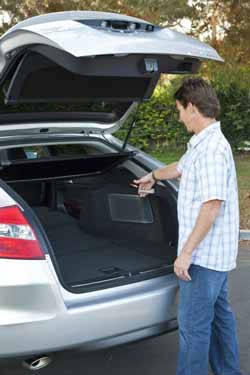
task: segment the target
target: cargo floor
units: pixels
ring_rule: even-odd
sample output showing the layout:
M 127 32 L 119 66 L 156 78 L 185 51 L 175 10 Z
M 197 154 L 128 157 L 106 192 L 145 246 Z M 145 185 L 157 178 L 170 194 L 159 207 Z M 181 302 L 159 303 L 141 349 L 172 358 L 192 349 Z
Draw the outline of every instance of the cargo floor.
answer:
M 171 264 L 173 249 L 168 251 L 168 246 L 161 243 L 119 239 L 114 239 L 95 236 L 85 232 L 79 226 L 77 221 L 65 213 L 60 211 L 50 209 L 46 207 L 35 207 L 34 210 L 41 222 L 53 248 L 64 282 L 70 286 L 94 283 L 119 277 L 125 277 L 131 274 L 135 274 Z

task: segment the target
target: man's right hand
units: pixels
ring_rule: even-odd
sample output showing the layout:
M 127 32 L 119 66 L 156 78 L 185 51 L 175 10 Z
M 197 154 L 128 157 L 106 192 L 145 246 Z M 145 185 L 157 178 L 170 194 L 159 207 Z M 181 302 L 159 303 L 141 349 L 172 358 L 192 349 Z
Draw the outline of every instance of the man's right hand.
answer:
M 155 183 L 155 181 L 152 176 L 152 173 L 150 173 L 137 180 L 133 180 L 133 183 L 137 185 L 138 185 L 138 193 L 140 197 L 145 197 L 149 194 L 144 192 L 142 193 L 140 193 L 140 190 L 150 190 Z
M 173 179 L 181 177 L 181 173 L 177 167 L 178 166 L 178 162 L 174 162 L 164 167 L 160 168 L 157 169 L 157 180 L 164 180 Z M 144 192 L 146 191 L 144 191 L 140 193 L 140 190 L 150 190 L 155 183 L 155 179 L 152 176 L 152 172 L 137 180 L 133 181 L 134 185 L 138 185 L 138 193 L 140 197 L 144 197 L 148 195 L 149 194 Z

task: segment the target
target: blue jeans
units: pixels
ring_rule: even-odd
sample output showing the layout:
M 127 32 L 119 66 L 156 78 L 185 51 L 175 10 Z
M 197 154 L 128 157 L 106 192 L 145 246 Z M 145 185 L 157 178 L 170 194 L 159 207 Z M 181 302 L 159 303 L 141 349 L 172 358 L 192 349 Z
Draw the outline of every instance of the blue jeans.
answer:
M 177 375 L 208 375 L 208 361 L 215 375 L 240 375 L 239 362 L 239 355 L 235 321 L 234 316 L 228 301 L 228 276 L 227 272 L 219 272 L 195 265 L 191 265 L 189 270 L 192 281 L 185 281 L 179 280 L 180 290 L 179 306 L 178 311 L 179 333 L 179 354 L 177 370 Z

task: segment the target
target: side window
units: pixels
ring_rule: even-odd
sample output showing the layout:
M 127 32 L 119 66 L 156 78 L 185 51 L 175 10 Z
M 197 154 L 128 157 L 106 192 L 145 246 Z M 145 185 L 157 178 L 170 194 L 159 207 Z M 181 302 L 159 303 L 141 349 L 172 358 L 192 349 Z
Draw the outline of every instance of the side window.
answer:
M 26 159 L 39 159 L 50 156 L 48 154 L 47 148 L 42 146 L 26 146 L 28 147 L 23 147 L 24 153 L 25 151 Z
M 38 159 L 38 155 L 37 151 L 29 150 L 25 151 L 25 152 L 27 159 Z
M 47 147 L 37 146 L 23 146 L 25 147 L 11 148 L 7 150 L 8 159 L 13 161 L 16 160 L 21 160 L 40 159 L 46 157 L 48 157 L 48 152 L 46 148 Z
M 87 155 L 94 155 L 104 153 L 95 147 L 90 145 L 76 144 L 61 144 L 59 145 L 49 145 L 48 148 L 50 155 L 60 157 L 60 156 L 65 157 Z
M 70 157 L 88 155 L 96 155 L 104 153 L 94 146 L 90 145 L 76 144 L 59 144 L 57 145 L 31 146 L 26 146 L 14 148 L 7 149 L 7 153 L 8 159 L 12 161 L 19 160 L 36 160 L 45 158 L 58 157 Z

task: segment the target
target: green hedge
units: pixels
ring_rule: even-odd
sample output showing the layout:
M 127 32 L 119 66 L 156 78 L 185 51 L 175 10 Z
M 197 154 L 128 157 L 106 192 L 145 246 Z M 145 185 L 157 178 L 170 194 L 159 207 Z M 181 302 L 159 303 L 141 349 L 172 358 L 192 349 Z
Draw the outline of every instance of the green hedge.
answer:
M 129 142 L 134 145 L 139 147 L 145 150 L 161 148 L 164 146 L 179 147 L 186 143 L 189 137 L 186 132 L 182 124 L 178 123 L 178 118 L 175 107 L 175 103 L 173 99 L 174 87 L 171 83 L 160 83 L 155 90 L 153 97 L 148 102 L 140 104 L 137 115 L 136 123 L 131 134 Z M 128 130 L 124 127 L 118 132 L 118 137 L 123 138 Z
M 244 142 L 250 140 L 250 68 L 240 67 L 242 68 L 233 67 L 229 66 L 224 68 L 214 69 L 214 65 L 210 65 L 213 67 L 208 72 L 212 85 L 216 88 L 221 105 L 221 118 L 222 128 L 225 135 L 234 149 L 242 146 Z
M 184 148 L 190 136 L 186 131 L 183 125 L 178 122 L 173 94 L 183 78 L 178 76 L 168 81 L 162 80 L 157 87 L 151 100 L 140 105 L 136 123 L 130 138 L 130 143 L 139 147 L 147 151 L 151 149 L 160 149 L 164 147 L 175 148 Z M 247 140 L 250 140 L 250 69 L 224 66 L 218 66 L 218 64 L 210 64 L 203 69 L 202 75 L 207 77 L 215 88 L 221 104 L 221 114 L 220 118 L 222 125 L 223 132 L 235 150 L 239 147 Z M 121 138 L 125 137 L 126 129 L 119 130 L 118 136 Z

